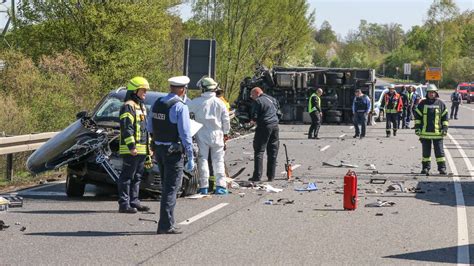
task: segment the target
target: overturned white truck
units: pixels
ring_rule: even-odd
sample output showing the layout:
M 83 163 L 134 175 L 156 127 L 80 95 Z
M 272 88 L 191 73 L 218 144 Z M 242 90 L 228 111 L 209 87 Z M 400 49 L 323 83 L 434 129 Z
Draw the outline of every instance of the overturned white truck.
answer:
M 310 119 L 307 109 L 311 88 L 320 88 L 324 91 L 321 97 L 321 105 L 323 113 L 323 122 L 328 123 L 352 123 L 352 105 L 355 89 L 361 89 L 363 93 L 369 96 L 373 104 L 374 101 L 375 75 L 375 69 L 335 68 L 311 67 L 276 67 L 269 69 L 261 66 L 257 68 L 253 77 L 247 77 L 241 82 L 239 95 L 234 104 L 236 109 L 236 115 L 243 123 L 249 120 L 251 105 L 250 90 L 257 86 L 263 89 L 264 92 L 274 97 L 279 101 L 283 115 L 280 121 L 283 123 L 309 123 Z M 368 122 L 372 121 L 371 113 Z

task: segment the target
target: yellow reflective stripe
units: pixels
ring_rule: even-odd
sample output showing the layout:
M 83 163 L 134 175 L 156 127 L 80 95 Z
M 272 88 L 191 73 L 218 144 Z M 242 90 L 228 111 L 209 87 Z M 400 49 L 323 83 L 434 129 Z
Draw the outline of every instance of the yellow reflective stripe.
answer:
M 134 118 L 129 112 L 125 112 L 127 113 L 122 113 L 124 114 L 120 115 L 120 120 L 124 119 L 125 118 L 129 118 L 133 124 L 134 120 Z
M 420 139 L 441 139 L 444 137 L 441 135 L 437 135 L 433 136 L 427 135 L 422 135 L 421 134 Z
M 142 145 L 138 144 L 140 145 L 136 145 L 136 147 L 138 154 L 147 154 L 147 150 L 146 145 Z M 130 154 L 130 150 L 129 150 L 128 146 L 124 145 L 120 145 L 119 149 L 119 153 L 122 154 Z
M 131 136 L 124 139 L 125 144 L 127 144 L 127 145 L 135 142 L 135 140 L 133 136 Z
M 440 115 L 443 116 L 448 113 L 448 110 L 446 108 L 445 111 Z
M 421 120 L 415 120 L 415 124 L 421 124 Z
M 423 114 L 421 112 L 417 107 L 415 110 L 421 117 Z
M 440 128 L 439 121 L 440 120 L 439 111 L 440 111 L 439 108 L 435 108 L 435 114 L 434 129 L 435 133 L 439 133 L 440 132 Z
M 431 161 L 431 157 L 423 157 L 422 160 L 422 162 L 430 162 Z
M 449 124 L 449 122 L 447 121 L 443 121 L 442 125 L 443 123 L 443 126 L 448 126 Z
M 423 132 L 422 135 L 433 135 L 434 136 L 441 135 L 441 132 Z
M 395 109 L 386 109 L 386 113 L 397 113 L 399 112 Z
M 427 123 L 427 109 L 428 109 L 426 105 L 424 105 L 423 114 L 422 113 L 423 119 L 423 124 L 422 133 L 423 135 L 426 131 Z
M 445 162 L 445 157 L 438 157 L 440 158 L 436 158 L 436 162 Z

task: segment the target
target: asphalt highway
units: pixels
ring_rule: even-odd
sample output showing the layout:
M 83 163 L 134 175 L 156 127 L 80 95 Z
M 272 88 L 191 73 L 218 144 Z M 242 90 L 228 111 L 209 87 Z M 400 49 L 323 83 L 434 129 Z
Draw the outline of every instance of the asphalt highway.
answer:
M 449 175 L 441 176 L 437 173 L 433 154 L 432 175 L 428 177 L 417 174 L 421 171 L 421 146 L 412 129 L 401 129 L 396 137 L 386 138 L 384 122 L 368 127 L 367 137 L 362 140 L 352 138 L 354 131 L 351 125 L 323 125 L 320 132 L 321 140 L 308 140 L 306 134 L 309 125 L 280 125 L 280 140 L 287 145 L 289 156 L 293 159 L 295 182 L 287 182 L 284 171 L 285 155 L 281 144 L 278 160 L 278 177 L 271 185 L 284 191 L 275 193 L 249 188 L 232 189 L 230 195 L 199 199 L 179 199 L 176 208 L 176 219 L 184 233 L 180 235 L 156 235 L 157 224 L 152 220 L 158 220 L 159 202 L 152 200 L 143 201 L 157 214 L 119 214 L 114 191 L 89 186 L 83 199 L 70 199 L 65 196 L 65 183 L 54 183 L 17 192 L 25 198 L 24 207 L 11 209 L 0 217 L 10 227 L 0 232 L 0 265 L 86 264 L 153 265 L 244 265 L 347 264 L 366 265 L 399 264 L 474 263 L 474 216 L 474 105 L 464 104 L 460 109 L 460 120 L 450 120 L 449 137 L 445 138 Z M 252 134 L 229 142 L 226 160 L 231 175 L 245 166 L 244 171 L 235 181 L 247 181 L 253 170 Z M 323 166 L 323 162 L 338 164 L 342 161 L 357 166 L 354 170 L 358 176 L 359 207 L 354 211 L 343 211 L 343 178 L 349 168 L 343 167 Z M 298 192 L 294 188 L 306 187 L 311 181 L 317 185 L 318 191 Z M 365 207 L 378 200 L 392 202 L 392 207 Z M 386 184 L 370 184 L 372 178 L 387 179 Z M 400 185 L 411 192 L 399 191 Z M 448 93 L 442 93 L 442 99 L 448 99 Z M 391 184 L 395 191 L 388 191 Z

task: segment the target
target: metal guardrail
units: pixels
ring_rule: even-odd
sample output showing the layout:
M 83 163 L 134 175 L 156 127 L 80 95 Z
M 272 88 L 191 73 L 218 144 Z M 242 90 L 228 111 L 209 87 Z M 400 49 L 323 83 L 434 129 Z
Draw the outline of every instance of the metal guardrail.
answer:
M 48 133 L 43 133 L 23 135 L 17 136 L 4 137 L 0 137 L 0 155 L 7 155 L 6 164 L 6 178 L 11 181 L 13 178 L 13 155 L 16 153 L 36 150 L 47 141 L 54 136 L 60 132 L 46 132 Z

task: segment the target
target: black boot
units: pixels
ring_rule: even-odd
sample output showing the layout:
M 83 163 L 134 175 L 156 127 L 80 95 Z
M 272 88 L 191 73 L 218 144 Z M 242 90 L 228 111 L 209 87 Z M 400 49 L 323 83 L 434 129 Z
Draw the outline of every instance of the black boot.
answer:
M 314 139 L 321 139 L 318 137 L 320 126 L 318 126 L 320 125 L 316 126 L 314 133 Z
M 430 166 L 430 162 L 422 162 L 422 171 L 420 173 L 425 175 L 428 176 L 429 176 Z
M 441 175 L 445 175 L 447 174 L 446 167 L 446 166 L 445 162 L 439 162 L 438 165 L 438 170 Z
M 390 131 L 388 131 L 390 130 L 386 131 L 386 136 L 387 138 L 390 137 Z
M 397 132 L 397 130 L 393 130 L 393 136 L 396 136 Z

